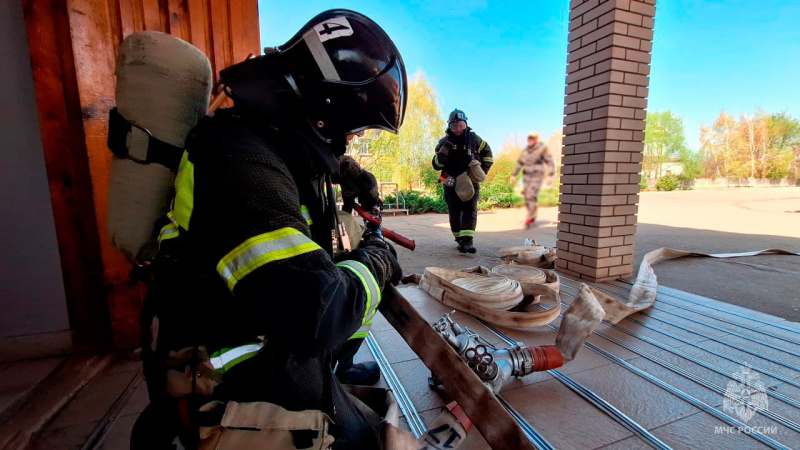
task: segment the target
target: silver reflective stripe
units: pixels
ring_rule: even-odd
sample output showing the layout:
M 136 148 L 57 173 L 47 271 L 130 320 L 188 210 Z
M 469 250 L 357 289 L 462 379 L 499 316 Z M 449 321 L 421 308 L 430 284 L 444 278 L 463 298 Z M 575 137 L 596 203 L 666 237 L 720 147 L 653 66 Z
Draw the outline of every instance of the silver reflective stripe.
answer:
M 216 353 L 209 358 L 209 360 L 216 371 L 223 372 L 229 370 L 238 363 L 248 359 L 253 356 L 264 347 L 264 342 L 259 343 L 244 345 Z
M 217 266 L 217 271 L 227 284 L 232 292 L 237 283 L 247 275 L 267 263 L 289 258 L 320 249 L 318 245 L 299 231 L 293 228 L 288 227 L 255 236 L 242 243 L 220 260 Z
M 356 274 L 366 289 L 367 297 L 367 304 L 362 322 L 362 326 L 371 324 L 381 298 L 381 293 L 380 288 L 373 275 L 365 265 L 359 262 L 350 260 L 346 260 L 336 264 L 338 267 L 347 268 Z
M 312 29 L 305 33 L 303 37 L 313 57 L 321 71 L 324 79 L 341 81 L 341 79 L 329 55 L 325 49 L 316 31 Z

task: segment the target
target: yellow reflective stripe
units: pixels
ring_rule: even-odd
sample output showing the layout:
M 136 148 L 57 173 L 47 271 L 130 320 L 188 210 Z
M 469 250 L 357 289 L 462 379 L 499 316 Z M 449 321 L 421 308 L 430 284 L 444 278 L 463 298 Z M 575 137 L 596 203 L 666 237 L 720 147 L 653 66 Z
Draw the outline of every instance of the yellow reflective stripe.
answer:
M 253 357 L 265 346 L 264 342 L 258 342 L 237 347 L 220 350 L 209 357 L 209 361 L 217 373 L 222 374 L 230 369 L 237 364 Z
M 478 151 L 482 151 L 486 146 L 486 141 L 484 140 L 482 140 L 480 145 Z
M 312 225 L 313 224 L 313 220 L 311 218 L 310 213 L 306 205 L 301 205 L 301 212 L 303 217 L 308 225 Z
M 493 162 L 493 158 L 491 157 L 486 157 L 482 158 L 484 162 Z
M 217 271 L 226 282 L 228 287 L 232 292 L 237 283 L 247 275 L 265 264 L 276 261 L 286 259 L 306 253 L 321 249 L 316 243 L 294 228 L 288 227 L 258 235 L 248 239 L 228 253 L 217 265 Z
M 161 243 L 162 241 L 175 238 L 179 236 L 179 230 L 177 225 L 171 223 L 164 226 L 161 230 L 158 237 L 158 242 Z
M 188 152 L 184 152 L 179 167 L 175 182 L 176 195 L 173 209 L 174 217 L 178 224 L 186 230 L 189 230 L 189 224 L 193 208 L 194 167 L 188 158 Z
M 443 167 L 443 165 L 439 162 L 438 157 L 438 153 L 434 158 L 434 164 L 438 167 Z
M 367 303 L 362 321 L 362 327 L 371 324 L 381 298 L 381 294 L 380 287 L 369 269 L 363 264 L 359 262 L 350 260 L 346 260 L 336 264 L 337 267 L 346 268 L 355 273 L 362 283 L 365 288 L 367 296 Z
M 461 237 L 474 237 L 475 233 L 475 231 L 473 230 L 462 230 L 461 233 Z
M 461 232 L 460 231 L 458 232 L 452 232 L 453 236 L 456 237 L 456 238 L 461 236 Z
M 178 237 L 179 235 L 179 227 L 176 222 L 174 216 L 173 211 L 167 212 L 167 217 L 170 221 L 170 223 L 161 228 L 158 238 L 159 245 L 162 241 Z
M 355 339 L 361 339 L 366 338 L 371 328 L 371 324 L 368 325 L 364 326 L 363 326 L 355 333 L 350 337 L 349 336 L 348 340 Z

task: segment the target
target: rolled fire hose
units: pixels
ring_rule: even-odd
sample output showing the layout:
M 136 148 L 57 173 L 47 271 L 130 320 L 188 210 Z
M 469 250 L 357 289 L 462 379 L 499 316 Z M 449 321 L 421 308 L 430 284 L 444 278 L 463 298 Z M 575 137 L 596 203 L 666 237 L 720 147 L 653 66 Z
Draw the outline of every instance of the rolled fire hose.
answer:
M 524 246 L 508 247 L 500 249 L 500 256 L 504 264 L 518 264 L 541 268 L 547 267 L 551 267 L 556 258 L 556 250 L 542 246 L 534 245 L 532 246 Z
M 438 301 L 448 306 L 473 315 L 495 325 L 513 328 L 532 328 L 548 324 L 557 318 L 560 311 L 560 301 L 557 292 L 545 285 L 528 284 L 525 294 L 519 282 L 508 278 L 498 277 L 489 277 L 441 268 L 428 267 L 420 280 L 419 286 Z M 530 296 L 540 298 L 539 304 L 550 309 L 538 311 L 529 311 L 533 302 Z M 509 311 L 518 306 L 521 311 Z M 523 301 L 528 297 L 528 302 Z

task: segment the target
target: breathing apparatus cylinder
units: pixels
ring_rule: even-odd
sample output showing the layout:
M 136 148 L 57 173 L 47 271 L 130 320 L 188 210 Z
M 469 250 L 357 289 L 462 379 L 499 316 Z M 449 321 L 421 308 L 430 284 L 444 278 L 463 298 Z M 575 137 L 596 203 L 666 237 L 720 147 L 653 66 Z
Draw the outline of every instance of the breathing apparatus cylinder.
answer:
M 108 198 L 108 228 L 112 242 L 129 260 L 140 263 L 153 258 L 158 250 L 159 221 L 167 214 L 174 191 L 173 184 L 187 135 L 207 110 L 212 84 L 212 71 L 208 59 L 199 49 L 180 39 L 160 32 L 146 31 L 129 35 L 119 47 L 116 65 L 116 108 L 112 110 L 109 123 L 109 146 L 113 153 Z

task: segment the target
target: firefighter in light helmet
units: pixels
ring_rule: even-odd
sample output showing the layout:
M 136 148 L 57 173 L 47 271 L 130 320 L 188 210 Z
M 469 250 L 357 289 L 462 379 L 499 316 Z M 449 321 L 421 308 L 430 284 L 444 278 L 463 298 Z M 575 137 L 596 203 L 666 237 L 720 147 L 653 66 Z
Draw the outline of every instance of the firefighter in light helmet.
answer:
M 151 403 L 138 420 L 132 439 L 132 448 L 166 448 L 182 428 L 186 446 L 197 446 L 197 429 L 185 428 L 186 418 L 201 417 L 209 402 L 269 402 L 291 411 L 320 411 L 331 419 L 330 430 L 335 439 L 334 448 L 378 448 L 378 437 L 363 415 L 348 398 L 340 383 L 374 384 L 380 376 L 375 364 L 354 364 L 352 358 L 369 329 L 386 285 L 399 282 L 402 273 L 394 251 L 378 230 L 367 230 L 357 248 L 333 258 L 332 231 L 337 221 L 330 174 L 338 172 L 348 137 L 371 127 L 396 133 L 403 122 L 407 96 L 407 79 L 403 60 L 389 36 L 369 18 L 349 10 L 330 10 L 313 17 L 286 45 L 266 49 L 264 55 L 233 66 L 221 72 L 221 81 L 234 106 L 202 119 L 189 137 L 176 181 L 176 195 L 162 235 L 160 261 L 143 318 L 145 360 Z M 343 181 L 359 187 L 357 198 L 367 210 L 377 203 L 373 176 Z
M 462 253 L 477 253 L 473 244 L 477 220 L 477 206 L 480 195 L 479 180 L 474 175 L 476 171 L 482 171 L 484 178 L 493 164 L 493 159 L 490 145 L 467 126 L 467 116 L 463 111 L 456 109 L 449 114 L 446 136 L 442 138 L 436 146 L 432 164 L 434 169 L 442 171 L 442 179 L 444 179 L 444 198 L 448 208 L 451 231 L 458 245 L 457 250 Z

